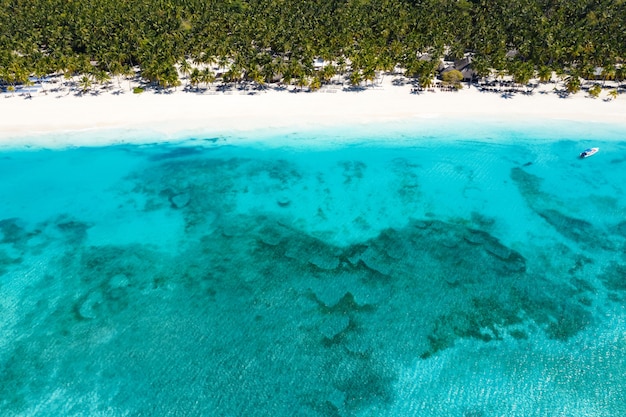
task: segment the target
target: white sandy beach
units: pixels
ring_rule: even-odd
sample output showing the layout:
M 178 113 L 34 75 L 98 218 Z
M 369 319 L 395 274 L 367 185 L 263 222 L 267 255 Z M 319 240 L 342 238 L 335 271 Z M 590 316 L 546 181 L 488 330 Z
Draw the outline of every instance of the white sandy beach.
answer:
M 530 95 L 516 93 L 506 97 L 496 92 L 482 92 L 465 84 L 464 89 L 455 93 L 436 90 L 412 94 L 410 84 L 397 85 L 401 78 L 386 76 L 378 86 L 365 88 L 361 91 L 343 91 L 340 86 L 313 92 L 277 91 L 269 88 L 260 92 L 233 91 L 199 93 L 179 90 L 168 93 L 160 93 L 150 90 L 134 95 L 123 81 L 121 90 L 116 87 L 107 91 L 79 96 L 62 91 L 32 92 L 30 99 L 23 95 L 6 93 L 0 94 L 0 139 L 3 144 L 14 144 L 50 133 L 58 134 L 95 129 L 148 129 L 166 136 L 182 130 L 199 130 L 215 132 L 250 131 L 258 129 L 286 128 L 301 129 L 342 124 L 361 124 L 427 118 L 439 118 L 446 120 L 462 117 L 477 118 L 482 117 L 520 120 L 537 118 L 595 122 L 626 123 L 626 95 L 622 94 L 610 101 L 605 90 L 599 98 L 591 98 L 583 91 L 562 99 L 555 93 L 553 83 L 541 85 Z M 64 143 L 63 135 L 55 135 L 59 145 L 80 145 L 76 143 Z

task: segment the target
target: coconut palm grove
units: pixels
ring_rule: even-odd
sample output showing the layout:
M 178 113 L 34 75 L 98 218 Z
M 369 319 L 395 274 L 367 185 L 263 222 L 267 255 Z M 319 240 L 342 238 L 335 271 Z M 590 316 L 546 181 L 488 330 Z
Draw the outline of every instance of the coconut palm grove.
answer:
M 253 81 L 260 84 L 277 81 L 305 85 L 325 83 L 336 74 L 347 74 L 354 83 L 373 79 L 376 72 L 402 67 L 407 75 L 424 81 L 432 78 L 442 57 L 452 60 L 471 55 L 473 72 L 481 77 L 493 71 L 510 75 L 520 82 L 553 73 L 582 78 L 624 79 L 623 61 L 626 54 L 626 0 L 306 0 L 300 1 L 264 0 L 0 0 L 0 84 L 6 88 L 27 83 L 34 78 L 52 74 L 79 75 L 92 82 L 104 82 L 115 76 L 137 74 L 148 83 L 168 87 L 180 85 L 179 76 L 189 75 L 193 82 L 213 82 L 217 77 L 223 82 Z M 313 64 L 316 58 L 333 64 L 316 69 Z M 218 73 L 205 69 L 209 63 L 225 69 Z

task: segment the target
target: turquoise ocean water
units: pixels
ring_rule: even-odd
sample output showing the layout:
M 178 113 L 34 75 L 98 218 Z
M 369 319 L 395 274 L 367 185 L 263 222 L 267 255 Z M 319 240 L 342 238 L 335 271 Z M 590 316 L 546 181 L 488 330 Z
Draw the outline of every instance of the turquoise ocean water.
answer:
M 182 134 L 174 140 L 150 144 L 150 133 L 107 132 L 144 143 L 58 149 L 5 147 L 0 155 L 0 416 L 474 416 L 626 416 L 626 130 L 625 126 L 558 122 L 517 123 L 424 121 L 420 123 L 221 135 Z M 580 161 L 577 154 L 589 145 L 602 148 L 596 156 Z M 73 143 L 97 135 L 85 132 L 72 138 Z

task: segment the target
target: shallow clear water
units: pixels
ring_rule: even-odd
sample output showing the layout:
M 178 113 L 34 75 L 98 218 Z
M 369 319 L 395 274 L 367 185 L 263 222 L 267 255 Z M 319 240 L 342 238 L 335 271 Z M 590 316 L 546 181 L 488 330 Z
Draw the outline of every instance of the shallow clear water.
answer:
M 172 143 L 60 149 L 6 149 L 0 153 L 0 410 L 2 416 L 463 416 L 626 416 L 626 251 L 626 141 L 625 128 L 611 125 L 464 123 L 444 125 L 440 121 L 415 127 L 401 124 L 275 134 L 204 136 Z M 602 148 L 593 158 L 577 160 L 577 153 L 591 145 Z

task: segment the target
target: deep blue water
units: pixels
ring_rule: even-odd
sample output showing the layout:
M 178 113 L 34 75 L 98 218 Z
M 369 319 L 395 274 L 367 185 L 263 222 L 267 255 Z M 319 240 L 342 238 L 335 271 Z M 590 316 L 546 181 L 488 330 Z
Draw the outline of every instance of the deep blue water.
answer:
M 416 126 L 353 127 L 304 132 L 216 136 L 188 135 L 189 139 L 156 144 L 56 149 L 4 149 L 0 156 L 0 416 L 525 416 L 626 416 L 626 138 L 624 126 L 562 123 L 437 123 Z M 590 145 L 602 148 L 596 156 L 580 161 L 577 154 Z

